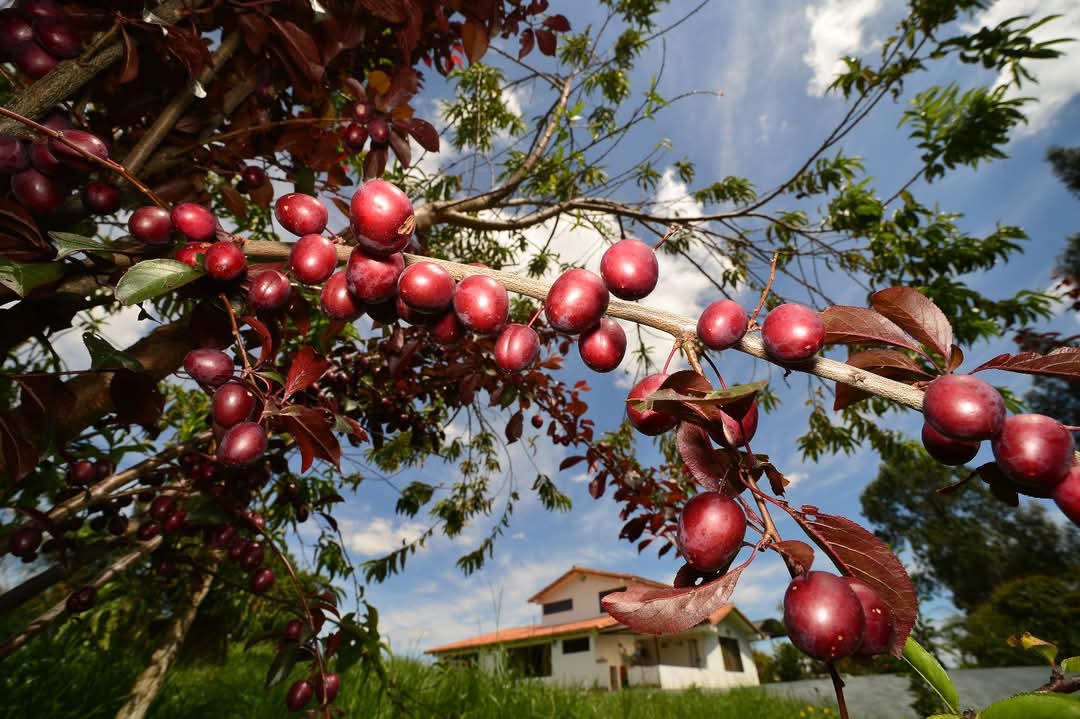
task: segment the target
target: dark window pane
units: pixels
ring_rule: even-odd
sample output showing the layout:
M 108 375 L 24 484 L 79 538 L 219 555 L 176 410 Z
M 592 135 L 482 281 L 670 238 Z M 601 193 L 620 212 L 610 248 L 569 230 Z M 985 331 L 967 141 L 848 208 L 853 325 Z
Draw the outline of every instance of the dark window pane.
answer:
M 722 652 L 725 670 L 733 672 L 743 672 L 743 664 L 738 640 L 733 638 L 721 637 L 719 641 Z
M 567 654 L 584 652 L 588 652 L 590 648 L 590 641 L 588 636 L 562 640 L 562 646 L 563 654 Z
M 573 610 L 573 603 L 572 598 L 558 601 L 544 604 L 542 608 L 542 613 L 546 615 Z

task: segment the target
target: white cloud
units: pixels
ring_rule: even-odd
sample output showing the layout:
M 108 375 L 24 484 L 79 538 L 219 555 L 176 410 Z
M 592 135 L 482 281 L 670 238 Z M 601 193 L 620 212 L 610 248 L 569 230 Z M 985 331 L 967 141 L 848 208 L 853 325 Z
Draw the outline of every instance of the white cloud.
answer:
M 802 58 L 813 72 L 808 87 L 808 94 L 821 96 L 844 66 L 841 58 L 865 50 L 868 46 L 864 39 L 864 23 L 882 8 L 882 0 L 826 0 L 821 4 L 807 7 L 805 11 L 806 18 L 810 24 L 810 45 Z
M 349 549 L 363 556 L 381 556 L 400 548 L 403 544 L 416 540 L 427 528 L 419 522 L 405 521 L 401 522 L 396 525 L 389 519 L 382 517 L 376 517 L 366 522 L 361 529 L 347 532 L 345 535 Z
M 51 339 L 53 346 L 67 367 L 75 369 L 89 368 L 90 364 L 89 354 L 83 341 L 83 332 L 89 327 L 91 322 L 98 323 L 94 331 L 118 349 L 124 350 L 158 326 L 157 323 L 148 320 L 138 321 L 140 307 L 122 307 L 119 311 L 110 314 L 105 307 L 95 307 L 79 317 L 86 317 L 86 322 L 80 321 L 72 328 Z
M 1034 97 L 1039 102 L 1029 104 L 1025 110 L 1029 123 L 1017 129 L 1020 136 L 1036 134 L 1049 126 L 1059 111 L 1080 92 L 1080 43 L 1074 41 L 1055 46 L 1064 56 L 1047 62 L 1032 61 L 1027 65 L 1037 79 L 1037 85 L 1026 81 L 1021 89 L 1010 89 L 1009 96 Z M 1062 37 L 1080 38 L 1080 17 L 1075 0 L 999 0 L 974 18 L 974 22 L 964 26 L 965 31 L 972 32 L 983 26 L 992 28 L 1008 18 L 1025 15 L 1036 17 L 1056 14 L 1061 16 L 1030 33 L 1031 40 L 1036 43 Z M 1012 79 L 1004 73 L 998 77 L 998 84 L 1005 84 Z

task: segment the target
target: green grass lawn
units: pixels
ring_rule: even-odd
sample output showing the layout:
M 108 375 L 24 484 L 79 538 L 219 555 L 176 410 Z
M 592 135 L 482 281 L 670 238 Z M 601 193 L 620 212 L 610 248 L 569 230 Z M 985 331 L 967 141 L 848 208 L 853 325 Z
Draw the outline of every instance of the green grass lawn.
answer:
M 375 719 L 406 717 L 459 717 L 473 719 L 581 718 L 612 719 L 678 719 L 682 717 L 733 717 L 753 719 L 797 719 L 801 717 L 830 717 L 820 706 L 811 710 L 803 703 L 770 698 L 753 689 L 721 693 L 693 690 L 674 692 L 637 690 L 609 693 L 550 688 L 540 684 L 489 676 L 475 670 L 433 667 L 406 660 L 395 660 L 391 665 L 395 689 L 381 693 L 377 680 L 364 681 L 359 671 L 346 674 L 336 703 L 348 716 Z M 138 670 L 133 661 L 80 651 L 76 654 L 50 651 L 48 645 L 36 644 L 7 659 L 0 674 L 0 716 L 58 719 L 106 719 L 115 716 Z M 289 682 L 267 691 L 262 687 L 270 656 L 263 652 L 246 655 L 236 652 L 227 665 L 182 666 L 173 671 L 149 714 L 150 719 L 212 718 L 233 719 L 267 719 L 295 716 L 285 710 L 283 698 Z

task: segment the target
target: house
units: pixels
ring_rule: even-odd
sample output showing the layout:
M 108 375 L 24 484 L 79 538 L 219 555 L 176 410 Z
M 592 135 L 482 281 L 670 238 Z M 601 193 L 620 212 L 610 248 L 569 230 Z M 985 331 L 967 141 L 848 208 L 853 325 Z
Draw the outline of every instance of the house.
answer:
M 635 585 L 659 588 L 671 586 L 641 577 L 574 566 L 528 600 L 541 606 L 540 624 L 505 629 L 426 650 L 441 661 L 468 664 L 490 671 L 502 668 L 521 675 L 560 685 L 613 690 L 635 685 L 674 689 L 689 687 L 727 688 L 759 684 L 749 642 L 763 638 L 751 621 L 732 604 L 725 605 L 699 625 L 677 635 L 657 636 L 639 634 L 617 622 L 602 609 L 601 599 L 607 594 Z

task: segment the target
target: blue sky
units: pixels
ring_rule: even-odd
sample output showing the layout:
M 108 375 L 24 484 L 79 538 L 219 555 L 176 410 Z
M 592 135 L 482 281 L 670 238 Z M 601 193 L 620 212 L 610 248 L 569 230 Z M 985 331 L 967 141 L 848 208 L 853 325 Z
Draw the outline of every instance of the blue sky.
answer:
M 763 189 L 785 178 L 831 129 L 846 107 L 841 97 L 821 95 L 841 54 L 872 55 L 900 17 L 901 5 L 880 0 L 817 0 L 811 3 L 740 0 L 711 4 L 646 51 L 633 78 L 635 91 L 642 91 L 664 53 L 666 64 L 660 92 L 668 97 L 694 88 L 722 92 L 699 96 L 659 113 L 656 121 L 639 126 L 613 161 L 628 164 L 666 138 L 673 146 L 659 168 L 690 155 L 696 163 L 700 185 L 727 175 L 743 175 Z M 560 473 L 557 466 L 567 451 L 538 441 L 534 457 L 513 444 L 502 491 L 516 486 L 523 498 L 486 568 L 466 578 L 454 566 L 454 559 L 475 547 L 497 518 L 482 519 L 453 542 L 439 535 L 409 561 L 405 572 L 369 588 L 366 597 L 380 609 L 383 629 L 396 652 L 418 654 L 427 648 L 475 634 L 537 621 L 540 613 L 525 599 L 574 564 L 670 580 L 680 563 L 619 540 L 619 508 L 609 499 L 591 500 L 580 466 Z M 1023 226 L 1032 236 L 1025 253 L 1008 264 L 968 280 L 990 296 L 1006 296 L 1021 288 L 1048 288 L 1052 264 L 1067 235 L 1080 229 L 1080 204 L 1065 192 L 1042 159 L 1048 145 L 1080 145 L 1080 48 L 1067 46 L 1068 56 L 1038 72 L 1041 84 L 1024 89 L 1042 103 L 1027 110 L 1032 123 L 1006 148 L 1011 157 L 973 171 L 963 170 L 915 193 L 923 202 L 966 214 L 960 226 L 973 233 L 986 233 L 998 222 Z M 769 377 L 784 403 L 780 412 L 762 417 L 754 448 L 769 455 L 794 482 L 787 495 L 794 504 L 818 504 L 824 511 L 859 518 L 859 492 L 876 473 L 877 459 L 869 452 L 827 458 L 815 465 L 801 461 L 792 440 L 805 428 L 807 378 L 796 374 L 786 380 L 767 365 L 729 352 L 719 360 L 729 382 Z M 436 484 L 447 480 L 448 467 L 433 461 L 421 469 L 381 481 L 366 481 L 338 512 L 351 557 L 358 562 L 387 552 L 426 528 L 426 518 L 406 519 L 393 515 L 397 489 L 417 477 Z M 885 102 L 842 144 L 846 153 L 863 156 L 886 197 L 916 169 L 913 144 L 896 125 L 907 104 Z M 659 288 L 642 303 L 693 317 L 715 298 L 706 281 L 687 265 L 664 258 Z M 775 615 L 788 577 L 780 561 L 763 555 L 744 573 L 733 599 L 753 620 Z M 620 422 L 633 368 L 606 376 L 591 374 L 572 354 L 565 372 L 568 379 L 586 378 L 591 386 L 590 414 L 601 432 Z M 1080 37 L 1080 9 L 1070 0 L 998 0 L 978 21 L 992 24 L 1010 16 L 1032 12 L 1064 14 L 1048 33 Z M 559 233 L 554 242 L 568 260 L 579 260 L 595 270 L 604 244 L 599 235 L 579 230 Z M 573 511 L 559 515 L 545 511 L 528 490 L 538 470 L 549 474 L 574 501 Z M 909 86 L 910 91 L 951 80 L 993 82 L 994 76 L 968 67 L 944 66 Z M 110 322 L 104 334 L 123 346 L 147 332 L 129 311 Z M 695 209 L 684 187 L 668 171 L 654 194 L 692 213 Z M 862 292 L 842 278 L 825 278 L 826 290 L 839 302 L 863 304 Z M 525 86 L 508 97 L 530 121 L 543 99 Z M 1014 347 L 1008 338 L 971 347 L 967 366 Z M 75 367 L 86 364 L 78 334 L 70 333 L 58 347 Z M 588 21 L 573 4 L 553 2 L 552 12 L 563 11 L 578 28 Z M 916 433 L 920 418 L 913 413 L 900 413 L 888 420 Z M 1063 312 L 1051 326 L 1076 332 L 1077 318 Z M 998 373 L 989 379 L 1022 390 L 1026 381 Z M 657 337 L 649 341 L 661 363 L 671 340 Z M 454 158 L 446 153 L 423 160 L 429 170 Z M 658 455 L 645 438 L 638 444 L 646 462 Z M 806 299 L 781 282 L 777 289 L 793 299 Z M 949 611 L 940 601 L 930 608 L 937 617 Z M 737 298 L 752 307 L 757 298 L 746 294 Z M 780 524 L 785 536 L 799 536 L 790 526 Z M 540 227 L 535 236 L 545 238 L 550 228 Z M 661 23 L 679 17 L 669 9 Z

